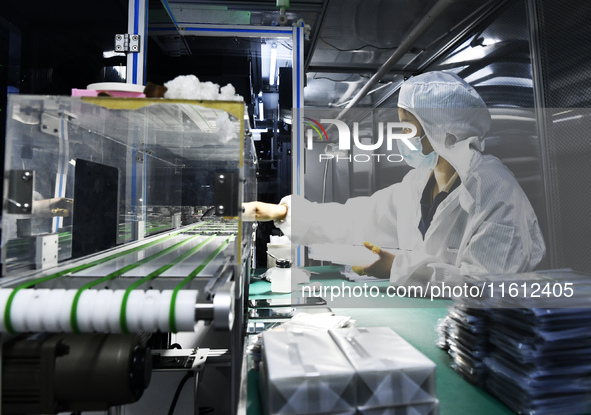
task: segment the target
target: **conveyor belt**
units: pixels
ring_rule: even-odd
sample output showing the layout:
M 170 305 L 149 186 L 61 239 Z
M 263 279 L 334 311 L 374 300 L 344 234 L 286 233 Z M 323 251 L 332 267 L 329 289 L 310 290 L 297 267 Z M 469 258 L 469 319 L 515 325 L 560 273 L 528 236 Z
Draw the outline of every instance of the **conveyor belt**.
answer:
M 75 332 L 98 331 L 128 332 L 133 331 L 168 331 L 187 330 L 194 318 L 194 307 L 197 300 L 197 291 L 186 289 L 188 284 L 199 275 L 212 276 L 224 261 L 219 258 L 237 234 L 237 222 L 222 222 L 210 221 L 159 237 L 144 244 L 85 263 L 71 266 L 48 275 L 32 279 L 15 287 L 0 290 L 0 310 L 5 310 L 0 330 L 12 333 L 24 331 L 71 331 Z M 157 278 L 165 278 L 176 284 L 172 290 L 139 290 L 141 286 Z M 125 290 L 97 289 L 117 279 L 125 279 L 130 282 Z M 74 289 L 44 289 L 39 287 L 57 281 Z M 70 282 L 89 280 L 75 289 Z

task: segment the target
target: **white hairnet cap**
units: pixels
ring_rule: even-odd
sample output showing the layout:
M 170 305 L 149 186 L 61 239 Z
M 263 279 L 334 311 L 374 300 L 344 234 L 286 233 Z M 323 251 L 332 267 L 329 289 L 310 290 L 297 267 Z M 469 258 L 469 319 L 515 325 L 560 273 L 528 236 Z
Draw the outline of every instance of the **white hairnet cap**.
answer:
M 470 147 L 480 151 L 484 150 L 484 136 L 490 127 L 491 120 L 490 115 L 485 103 L 475 89 L 457 75 L 445 72 L 435 71 L 419 75 L 409 79 L 402 84 L 399 95 L 398 106 L 412 113 L 418 120 L 436 152 L 448 160 L 460 173 L 468 168 L 469 155 L 466 151 Z

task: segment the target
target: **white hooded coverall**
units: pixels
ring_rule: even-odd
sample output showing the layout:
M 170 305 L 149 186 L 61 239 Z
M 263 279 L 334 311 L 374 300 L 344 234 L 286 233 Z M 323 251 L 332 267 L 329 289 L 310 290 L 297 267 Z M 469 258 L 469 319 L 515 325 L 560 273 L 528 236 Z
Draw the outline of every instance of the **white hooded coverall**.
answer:
M 306 245 L 317 243 L 361 244 L 366 241 L 379 246 L 399 249 L 390 271 L 390 282 L 394 285 L 438 283 L 460 283 L 463 275 L 486 273 L 513 273 L 530 271 L 541 261 L 545 253 L 545 244 L 534 212 L 525 194 L 510 171 L 496 157 L 480 154 L 484 146 L 484 136 L 490 126 L 490 115 L 482 99 L 472 87 L 456 75 L 442 72 L 431 72 L 408 79 L 401 87 L 398 105 L 410 112 L 418 119 L 436 153 L 446 159 L 458 172 L 461 183 L 438 207 L 424 239 L 418 227 L 421 217 L 420 202 L 423 190 L 431 174 L 428 169 L 413 169 L 400 182 L 377 192 L 369 197 L 350 198 L 345 204 L 333 203 L 317 204 L 298 196 L 288 196 L 280 202 L 288 205 L 288 213 L 285 221 L 275 224 L 295 243 Z

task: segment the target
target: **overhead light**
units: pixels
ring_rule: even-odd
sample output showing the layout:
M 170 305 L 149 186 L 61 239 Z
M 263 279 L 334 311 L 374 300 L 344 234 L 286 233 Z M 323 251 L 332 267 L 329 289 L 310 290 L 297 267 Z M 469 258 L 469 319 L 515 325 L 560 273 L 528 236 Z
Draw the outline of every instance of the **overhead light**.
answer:
M 499 43 L 503 40 L 496 38 L 485 38 L 483 41 L 482 47 L 483 46 L 488 46 L 493 45 L 497 43 Z
M 260 99 L 258 104 L 259 116 L 259 120 L 262 121 L 264 120 L 264 110 L 263 101 L 261 100 Z
M 269 85 L 271 86 L 275 85 L 275 77 L 277 66 L 277 44 L 273 42 L 271 50 L 270 66 Z

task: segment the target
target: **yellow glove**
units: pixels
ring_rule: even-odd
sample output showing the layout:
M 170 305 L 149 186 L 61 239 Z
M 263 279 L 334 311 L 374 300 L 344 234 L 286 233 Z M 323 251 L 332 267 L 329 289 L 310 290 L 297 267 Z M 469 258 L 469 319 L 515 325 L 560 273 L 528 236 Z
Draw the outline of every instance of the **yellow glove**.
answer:
M 370 275 L 379 278 L 389 278 L 392 265 L 395 255 L 389 252 L 382 250 L 378 246 L 366 241 L 364 242 L 364 246 L 375 254 L 379 256 L 378 260 L 366 267 L 360 266 L 352 266 L 352 270 L 359 275 Z

